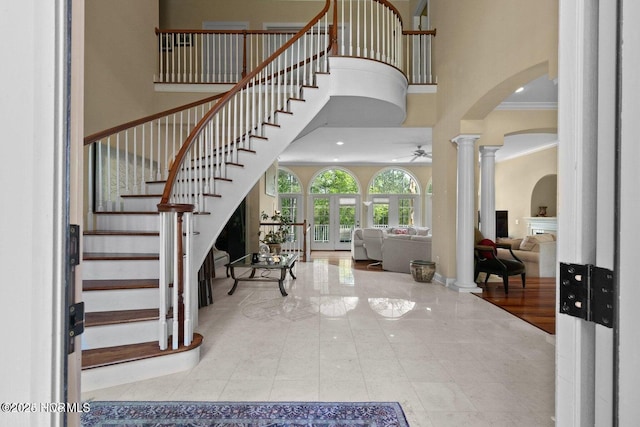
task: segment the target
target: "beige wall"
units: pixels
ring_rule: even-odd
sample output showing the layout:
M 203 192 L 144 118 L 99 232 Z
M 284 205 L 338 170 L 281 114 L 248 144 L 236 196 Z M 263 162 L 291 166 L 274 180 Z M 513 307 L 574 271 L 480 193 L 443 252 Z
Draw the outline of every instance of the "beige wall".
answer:
M 557 146 L 548 149 L 513 159 L 497 163 L 495 168 L 496 190 L 496 210 L 507 210 L 509 214 L 509 235 L 516 237 L 524 237 L 527 233 L 525 217 L 536 216 L 538 204 L 532 207 L 532 194 L 537 183 L 545 176 L 557 174 Z M 557 195 L 547 190 L 542 198 L 549 207 L 549 216 L 555 216 Z
M 439 31 L 434 44 L 435 54 L 434 65 L 438 83 L 437 122 L 433 130 L 434 180 L 433 255 L 438 267 L 438 272 L 446 278 L 455 277 L 456 231 L 456 175 L 457 153 L 456 146 L 449 141 L 461 133 L 461 120 L 482 120 L 507 96 L 519 86 L 546 73 L 555 77 L 557 66 L 557 0 L 543 0 L 532 2 L 505 0 L 457 0 L 454 8 L 450 0 L 431 0 L 431 25 Z
M 197 29 L 202 28 L 202 23 L 206 21 L 233 21 L 248 22 L 251 30 L 263 29 L 263 23 L 280 23 L 285 22 L 306 23 L 324 8 L 324 1 L 258 0 L 160 0 L 160 25 L 162 29 Z M 403 20 L 410 19 L 409 8 L 409 1 L 390 1 L 398 10 Z
M 85 41 L 85 135 L 93 133 L 155 112 L 153 78 L 156 65 L 156 37 L 153 30 L 158 24 L 158 0 L 108 0 L 86 0 Z

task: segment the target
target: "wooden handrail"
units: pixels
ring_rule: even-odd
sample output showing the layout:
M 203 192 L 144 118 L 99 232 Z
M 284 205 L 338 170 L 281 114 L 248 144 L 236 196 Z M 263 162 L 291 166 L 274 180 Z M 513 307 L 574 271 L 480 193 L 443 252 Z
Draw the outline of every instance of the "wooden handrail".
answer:
M 230 90 L 224 94 L 222 98 L 198 123 L 191 132 L 180 149 L 170 170 L 164 190 L 162 195 L 161 204 L 165 204 L 169 201 L 172 189 L 175 182 L 178 171 L 184 160 L 186 154 L 208 121 L 242 89 L 249 85 L 252 79 L 262 71 L 274 60 L 284 52 L 311 29 L 329 10 L 331 0 L 326 0 L 324 8 L 300 30 L 282 46 L 278 49 L 257 67 L 248 74 Z
M 222 97 L 226 93 L 221 93 L 194 102 L 177 107 L 157 113 L 138 119 L 128 122 L 119 125 L 87 136 L 84 139 L 84 145 L 88 145 L 105 137 L 127 129 L 171 114 L 213 101 Z
M 402 34 L 405 35 L 431 35 L 435 37 L 437 31 L 438 30 L 435 29 L 431 30 L 403 30 Z

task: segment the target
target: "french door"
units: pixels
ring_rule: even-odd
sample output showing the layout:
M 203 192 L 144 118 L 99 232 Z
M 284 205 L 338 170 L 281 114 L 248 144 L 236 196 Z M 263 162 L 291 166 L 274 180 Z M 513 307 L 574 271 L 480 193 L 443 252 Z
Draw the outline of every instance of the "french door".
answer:
M 311 200 L 313 216 L 312 225 L 311 250 L 349 250 L 351 242 L 352 233 L 360 214 L 359 207 L 359 195 L 312 195 Z

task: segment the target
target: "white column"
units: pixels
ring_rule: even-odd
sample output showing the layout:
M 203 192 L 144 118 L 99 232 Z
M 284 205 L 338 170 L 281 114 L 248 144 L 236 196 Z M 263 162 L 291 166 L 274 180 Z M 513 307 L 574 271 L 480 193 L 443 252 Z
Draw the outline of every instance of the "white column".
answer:
M 456 282 L 450 287 L 461 292 L 483 292 L 474 281 L 474 246 L 475 188 L 474 184 L 475 164 L 475 141 L 479 139 L 477 135 L 461 135 L 452 140 L 458 145 L 457 160 L 457 228 L 456 257 Z
M 501 146 L 480 146 L 480 156 L 481 196 L 480 205 L 481 231 L 485 238 L 495 241 L 496 237 L 495 208 L 495 153 Z

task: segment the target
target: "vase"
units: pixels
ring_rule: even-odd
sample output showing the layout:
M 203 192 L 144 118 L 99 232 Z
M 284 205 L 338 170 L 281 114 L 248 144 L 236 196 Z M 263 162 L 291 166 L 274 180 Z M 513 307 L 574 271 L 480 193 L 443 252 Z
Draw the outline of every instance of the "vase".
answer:
M 411 260 L 410 263 L 410 268 L 413 279 L 418 282 L 431 283 L 431 282 L 436 270 L 436 266 L 435 262 L 426 261 L 420 260 Z
M 270 253 L 279 254 L 281 253 L 282 245 L 279 243 L 272 243 L 268 244 L 270 251 Z
M 539 206 L 539 210 L 537 216 L 540 217 L 546 217 L 547 215 L 547 206 Z

